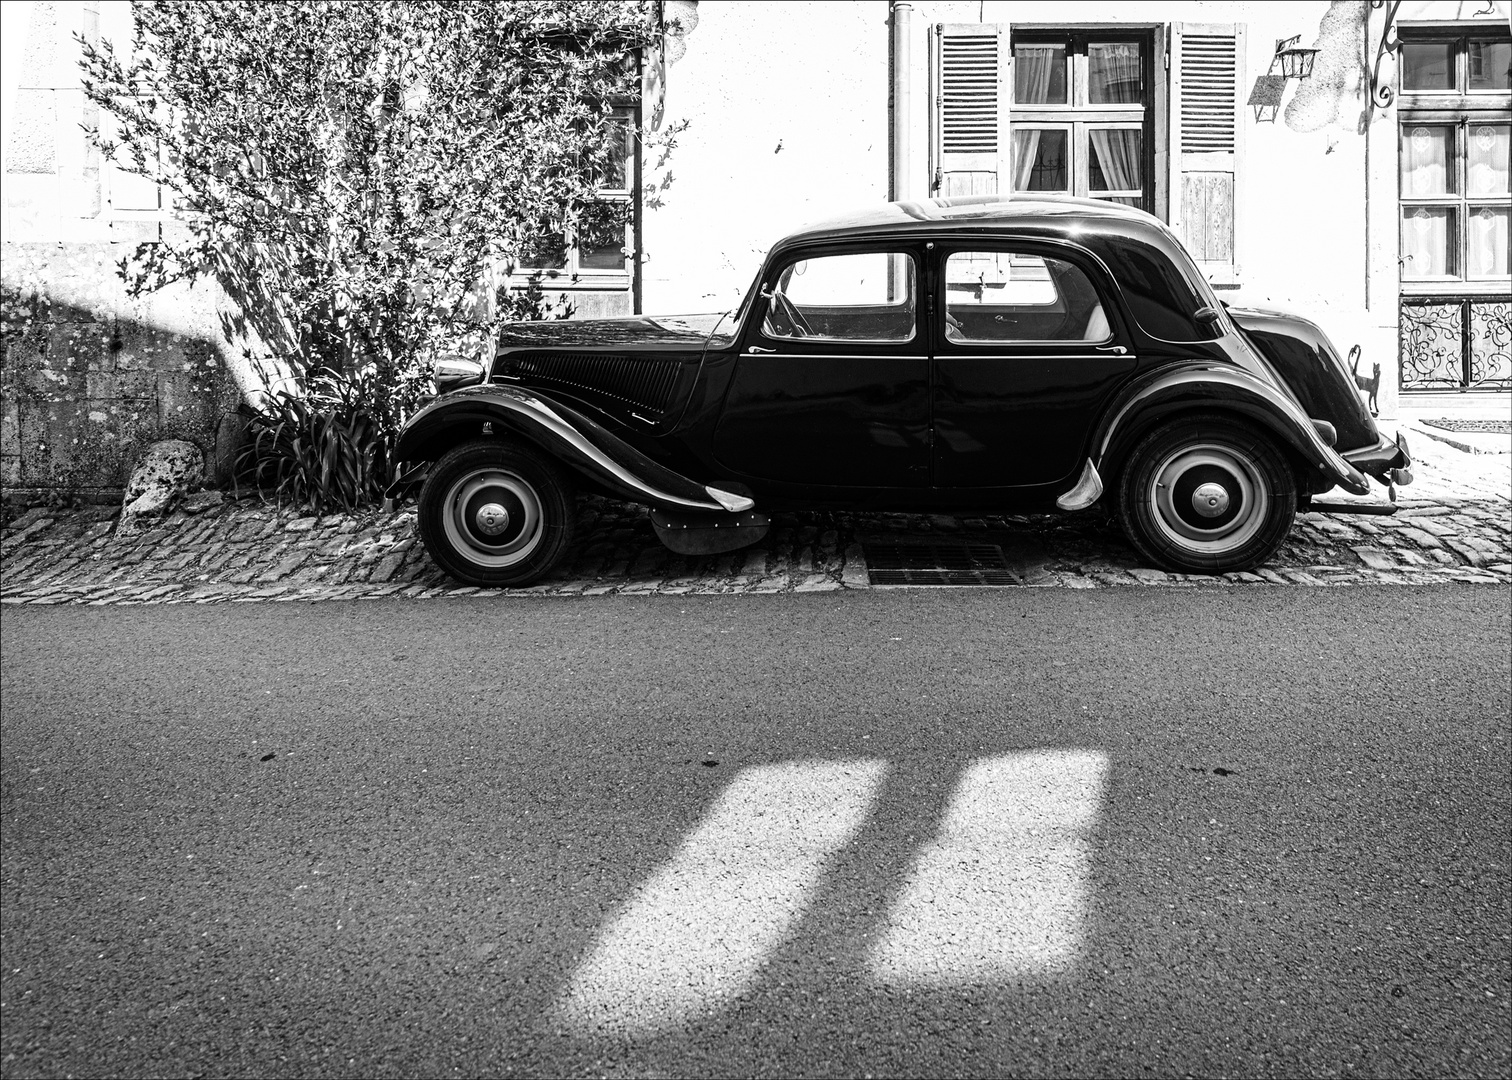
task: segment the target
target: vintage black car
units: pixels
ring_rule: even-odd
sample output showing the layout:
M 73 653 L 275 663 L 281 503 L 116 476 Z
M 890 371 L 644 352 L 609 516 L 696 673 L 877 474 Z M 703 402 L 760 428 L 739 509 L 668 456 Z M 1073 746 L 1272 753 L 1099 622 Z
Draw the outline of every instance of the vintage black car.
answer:
M 1142 557 L 1167 570 L 1210 573 L 1245 570 L 1266 561 L 1286 538 L 1298 509 L 1390 510 L 1390 503 L 1316 504 L 1314 497 L 1336 487 L 1364 496 L 1370 475 L 1391 489 L 1412 479 L 1406 444 L 1383 437 L 1361 402 L 1352 374 L 1318 326 L 1291 315 L 1225 307 L 1166 225 L 1146 213 L 1106 202 L 1060 197 L 969 197 L 883 204 L 795 232 L 774 246 L 739 309 L 722 315 L 509 324 L 489 365 L 453 360 L 437 367 L 438 397 L 407 422 L 397 450 L 401 460 L 431 463 L 419 499 L 419 528 L 432 558 L 453 577 L 482 586 L 521 586 L 547 575 L 570 545 L 577 488 L 647 505 L 662 541 L 685 554 L 731 550 L 761 539 L 773 511 L 808 509 L 934 512 L 1078 511 L 1107 504 Z

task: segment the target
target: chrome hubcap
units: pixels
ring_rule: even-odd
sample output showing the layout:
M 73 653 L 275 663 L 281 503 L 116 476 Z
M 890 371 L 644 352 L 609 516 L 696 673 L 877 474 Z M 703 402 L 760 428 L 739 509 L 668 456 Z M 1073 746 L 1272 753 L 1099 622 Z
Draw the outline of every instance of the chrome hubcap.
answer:
M 1193 491 L 1192 500 L 1194 510 L 1204 518 L 1215 518 L 1224 514 L 1230 505 L 1230 494 L 1220 483 L 1208 482 L 1200 485 Z
M 509 567 L 528 559 L 545 538 L 545 516 L 539 494 L 529 482 L 514 472 L 500 468 L 482 468 L 466 474 L 453 483 L 446 493 L 442 524 L 448 541 L 455 552 L 475 565 L 492 568 Z
M 508 527 L 510 520 L 510 515 L 507 509 L 497 502 L 490 502 L 479 507 L 476 513 L 476 526 L 481 533 L 490 536 L 496 536 L 504 532 Z
M 1272 497 L 1256 462 L 1242 448 L 1219 443 L 1198 443 L 1171 452 L 1156 468 L 1149 494 L 1154 510 L 1154 523 L 1167 538 L 1189 552 L 1217 556 L 1238 549 L 1250 541 L 1262 527 L 1268 515 Z

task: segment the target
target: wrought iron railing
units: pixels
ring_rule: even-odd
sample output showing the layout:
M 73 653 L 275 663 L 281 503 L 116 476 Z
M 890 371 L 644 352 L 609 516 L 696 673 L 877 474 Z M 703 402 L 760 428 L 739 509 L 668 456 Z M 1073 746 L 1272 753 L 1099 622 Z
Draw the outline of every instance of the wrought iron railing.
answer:
M 1404 390 L 1447 389 L 1512 389 L 1512 300 L 1497 298 L 1436 298 L 1403 300 L 1400 310 L 1400 387 Z

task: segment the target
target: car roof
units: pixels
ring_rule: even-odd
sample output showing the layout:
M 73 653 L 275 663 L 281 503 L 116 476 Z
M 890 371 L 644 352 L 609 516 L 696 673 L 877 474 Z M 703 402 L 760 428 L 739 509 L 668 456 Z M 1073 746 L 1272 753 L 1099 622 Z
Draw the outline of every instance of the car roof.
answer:
M 1010 227 L 1036 226 L 1053 231 L 1078 232 L 1100 224 L 1114 233 L 1143 232 L 1142 225 L 1160 234 L 1166 229 L 1158 219 L 1140 210 L 1110 201 L 1035 193 L 1020 193 L 1008 195 L 982 195 L 876 204 L 806 225 L 785 237 L 779 245 L 851 238 L 878 233 L 936 232 L 959 225 L 973 232 L 991 229 L 995 225 Z

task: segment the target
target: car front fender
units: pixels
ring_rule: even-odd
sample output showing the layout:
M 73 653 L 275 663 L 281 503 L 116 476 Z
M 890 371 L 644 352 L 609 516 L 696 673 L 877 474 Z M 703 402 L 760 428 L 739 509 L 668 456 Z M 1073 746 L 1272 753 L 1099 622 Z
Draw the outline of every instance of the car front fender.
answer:
M 454 390 L 427 404 L 406 422 L 396 444 L 395 459 L 410 462 L 434 460 L 456 444 L 478 438 L 513 436 L 533 444 L 595 485 L 625 499 L 670 510 L 737 513 L 749 510 L 755 503 L 747 497 L 700 484 L 660 464 L 580 412 L 540 394 L 517 387 L 491 384 Z
M 1265 381 L 1241 369 L 1198 363 L 1175 369 L 1164 369 L 1127 387 L 1108 407 L 1093 434 L 1091 460 L 1098 470 L 1120 467 L 1136 440 L 1155 423 L 1164 418 L 1205 407 L 1250 418 L 1280 440 L 1325 483 L 1317 491 L 1337 485 L 1357 495 L 1369 492 L 1368 479 L 1327 443 L 1315 425 L 1292 400 Z

